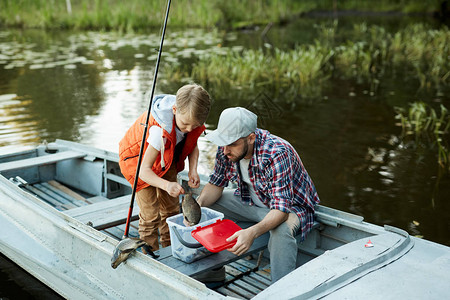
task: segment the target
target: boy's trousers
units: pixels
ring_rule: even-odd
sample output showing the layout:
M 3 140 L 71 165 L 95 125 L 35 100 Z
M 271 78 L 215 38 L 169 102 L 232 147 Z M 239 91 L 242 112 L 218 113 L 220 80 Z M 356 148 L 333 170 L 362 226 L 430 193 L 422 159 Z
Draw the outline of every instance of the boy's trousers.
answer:
M 155 251 L 159 249 L 158 238 L 158 229 L 159 231 L 161 247 L 165 247 L 170 246 L 170 237 L 168 224 L 166 223 L 166 219 L 174 215 L 178 214 L 180 210 L 178 197 L 172 197 L 164 190 L 151 186 L 149 186 L 141 190 L 136 193 L 136 199 L 140 209 L 139 218 L 139 230 L 140 238 L 152 247 L 152 250 Z M 172 182 L 177 181 L 177 173 L 175 163 L 171 167 L 162 178 Z

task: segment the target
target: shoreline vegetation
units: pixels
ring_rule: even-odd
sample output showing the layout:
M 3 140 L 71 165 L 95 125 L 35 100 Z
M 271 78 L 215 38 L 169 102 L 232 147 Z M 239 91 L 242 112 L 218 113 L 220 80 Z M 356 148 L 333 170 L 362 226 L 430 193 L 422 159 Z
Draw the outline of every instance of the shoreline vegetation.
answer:
M 423 24 L 416 24 L 408 26 L 395 33 L 390 33 L 378 25 L 369 26 L 364 23 L 355 25 L 351 34 L 352 38 L 344 42 L 336 41 L 338 21 L 331 26 L 320 26 L 314 44 L 301 45 L 289 50 L 282 50 L 267 43 L 263 49 L 245 49 L 237 51 L 228 48 L 218 53 L 211 52 L 196 58 L 188 69 L 180 67 L 179 63 L 169 64 L 165 70 L 165 75 L 170 78 L 189 78 L 214 89 L 236 89 L 240 91 L 250 89 L 256 85 L 272 92 L 275 97 L 281 94 L 289 103 L 299 98 L 313 100 L 323 97 L 321 89 L 326 86 L 330 79 L 345 80 L 351 79 L 367 87 L 367 91 L 371 96 L 378 95 L 380 86 L 399 74 L 412 86 L 436 97 L 443 97 L 450 84 L 450 62 L 447 57 L 450 52 L 450 28 L 433 29 Z
M 394 33 L 389 33 L 382 27 L 376 25 L 368 26 L 364 23 L 355 25 L 351 34 L 352 38 L 344 42 L 336 41 L 338 22 L 334 22 L 331 27 L 325 26 L 318 27 L 317 40 L 312 44 L 299 46 L 289 50 L 274 49 L 269 43 L 262 49 L 247 49 L 236 51 L 229 48 L 225 50 L 224 54 L 211 52 L 195 59 L 189 69 L 177 63 L 166 65 L 164 76 L 173 80 L 191 80 L 201 84 L 218 95 L 228 95 L 233 92 L 241 96 L 256 89 L 267 91 L 272 99 L 283 99 L 287 104 L 303 100 L 310 101 L 319 100 L 326 96 L 326 88 L 334 81 L 350 80 L 365 88 L 365 93 L 371 96 L 379 96 L 392 78 L 402 76 L 405 84 L 418 91 L 418 94 L 428 95 L 435 99 L 444 99 L 450 87 L 450 30 L 445 26 L 439 30 L 430 28 L 423 24 L 410 25 Z M 397 108 L 397 116 L 401 121 L 405 137 L 415 132 L 417 145 L 421 141 L 427 141 L 433 147 L 437 144 L 439 165 L 450 171 L 450 118 L 447 107 L 440 105 L 441 114 L 440 118 L 432 107 L 414 103 L 409 110 Z
M 347 0 L 325 0 L 321 1 L 309 0 L 298 1 L 286 0 L 273 0 L 269 1 L 257 0 L 242 1 L 238 0 L 180 0 L 172 2 L 170 13 L 170 27 L 193 27 L 233 29 L 249 27 L 257 25 L 282 24 L 303 15 L 314 14 L 336 14 L 341 12 L 362 13 L 387 13 L 431 15 L 441 18 L 448 17 L 450 8 L 447 0 L 377 0 L 369 1 Z M 157 0 L 153 1 L 143 0 L 123 1 L 117 0 L 0 0 L 0 27 L 52 29 L 103 30 L 114 30 L 126 32 L 144 30 L 148 28 L 160 28 L 165 11 L 166 0 Z

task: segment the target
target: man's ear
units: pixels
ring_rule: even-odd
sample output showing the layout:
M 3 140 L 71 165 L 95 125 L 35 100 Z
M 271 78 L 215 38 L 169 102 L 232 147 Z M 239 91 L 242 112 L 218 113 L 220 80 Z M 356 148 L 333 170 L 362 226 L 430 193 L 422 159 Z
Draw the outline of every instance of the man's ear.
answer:
M 250 144 L 254 144 L 256 138 L 256 134 L 255 133 L 251 133 L 248 137 L 248 143 Z
M 172 108 L 174 116 L 176 113 L 176 105 L 173 105 Z

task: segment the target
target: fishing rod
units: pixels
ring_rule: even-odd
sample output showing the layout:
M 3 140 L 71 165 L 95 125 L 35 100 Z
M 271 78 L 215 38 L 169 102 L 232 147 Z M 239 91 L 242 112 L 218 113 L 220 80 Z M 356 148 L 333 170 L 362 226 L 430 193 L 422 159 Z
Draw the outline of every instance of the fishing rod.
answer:
M 163 45 L 165 33 L 167 25 L 168 17 L 170 8 L 171 0 L 168 0 L 163 29 L 160 42 L 154 75 L 150 97 L 149 106 L 144 127 L 145 125 L 141 144 L 135 176 L 134 183 L 133 183 L 131 199 L 124 233 L 123 238 L 124 239 L 128 237 L 131 219 L 136 191 L 142 159 L 143 151 L 148 129 L 148 124 L 150 116 L 152 102 L 154 95 L 155 88 L 160 61 Z

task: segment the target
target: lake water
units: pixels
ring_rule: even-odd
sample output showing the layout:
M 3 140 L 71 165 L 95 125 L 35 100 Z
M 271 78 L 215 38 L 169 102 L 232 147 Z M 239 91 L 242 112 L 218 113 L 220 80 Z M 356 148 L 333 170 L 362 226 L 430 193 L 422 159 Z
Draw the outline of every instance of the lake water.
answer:
M 349 81 L 334 81 L 323 91 L 323 100 L 286 103 L 279 99 L 269 99 L 267 91 L 255 88 L 251 97 L 239 97 L 231 99 L 211 93 L 215 101 L 207 123 L 207 129 L 214 129 L 221 111 L 228 106 L 267 107 L 260 115 L 259 126 L 287 139 L 298 151 L 306 168 L 314 181 L 323 205 L 362 215 L 366 221 L 380 225 L 387 224 L 407 230 L 410 234 L 450 246 L 450 176 L 439 171 L 436 156 L 437 150 L 428 146 L 418 147 L 401 139 L 401 128 L 396 124 L 394 106 L 408 107 L 408 103 L 420 100 L 450 106 L 449 92 L 439 97 L 418 92 L 418 86 L 404 84 L 400 75 L 383 84 L 378 94 L 371 96 L 364 85 Z M 20 146 L 36 145 L 46 140 L 65 139 L 118 152 L 118 141 L 134 121 L 149 105 L 144 95 L 151 85 L 160 33 L 130 34 L 87 32 L 48 32 L 37 30 L 2 30 L 0 36 L 0 153 L 8 152 Z M 210 51 L 220 52 L 227 46 L 238 51 L 243 48 L 259 48 L 268 43 L 284 49 L 292 48 L 295 44 L 310 43 L 315 39 L 314 24 L 330 22 L 325 18 L 299 20 L 281 28 L 272 28 L 264 39 L 260 37 L 261 29 L 228 34 L 216 31 L 193 30 L 181 31 L 168 29 L 156 93 L 175 93 L 180 84 L 164 76 L 165 63 L 189 64 L 194 56 Z M 0 257 L 0 298 L 17 299 L 50 296 L 44 286 L 37 288 L 20 274 L 20 270 L 3 257 Z M 439 27 L 430 20 L 390 17 L 368 19 L 369 23 L 385 26 L 387 30 L 394 31 L 413 22 L 427 22 Z M 207 174 L 212 167 L 216 147 L 201 137 L 199 144 L 201 152 L 199 171 Z M 340 19 L 339 27 L 348 28 L 362 20 L 354 17 Z M 345 39 L 345 30 L 341 30 L 343 35 L 337 38 Z

